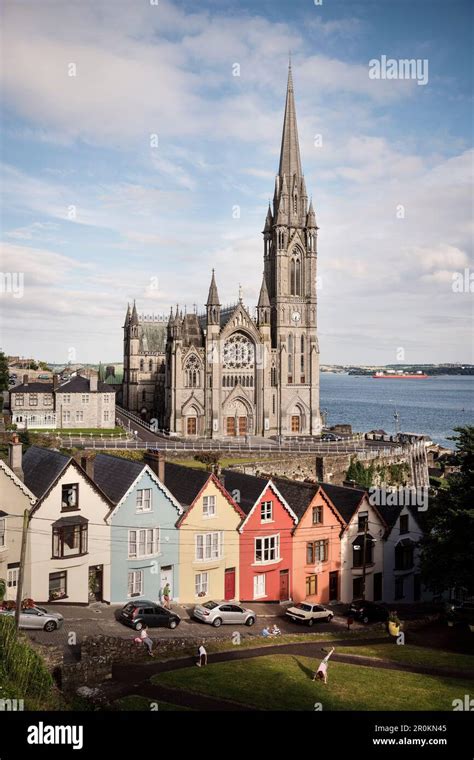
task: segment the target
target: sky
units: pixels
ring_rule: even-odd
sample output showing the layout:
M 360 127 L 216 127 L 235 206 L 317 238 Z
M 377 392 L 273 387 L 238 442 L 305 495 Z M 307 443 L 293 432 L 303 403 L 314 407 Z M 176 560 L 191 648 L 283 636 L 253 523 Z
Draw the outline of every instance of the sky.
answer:
M 258 297 L 263 267 L 262 229 L 278 166 L 289 51 L 291 55 L 303 172 L 315 207 L 318 226 L 318 328 L 322 364 L 473 362 L 472 328 L 474 279 L 472 244 L 472 3 L 461 0 L 286 0 L 173 2 L 162 0 L 2 0 L 1 271 L 2 349 L 12 355 L 31 356 L 51 362 L 121 362 L 126 302 L 136 300 L 139 313 L 167 316 L 171 305 L 203 309 L 213 267 L 222 304 L 236 301 L 241 282 L 244 301 L 252 311 Z M 370 60 L 416 59 L 428 74 L 426 85 L 413 78 L 370 78 Z

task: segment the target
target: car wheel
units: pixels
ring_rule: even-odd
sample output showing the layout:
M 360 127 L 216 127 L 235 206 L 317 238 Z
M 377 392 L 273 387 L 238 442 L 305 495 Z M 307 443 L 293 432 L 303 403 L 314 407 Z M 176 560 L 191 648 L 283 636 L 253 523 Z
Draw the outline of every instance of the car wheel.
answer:
M 46 622 L 43 630 L 47 632 L 51 632 L 57 628 L 57 624 L 53 621 L 51 620 L 47 622 Z
M 368 624 L 370 621 L 368 616 L 367 615 L 362 618 L 362 622 L 365 624 Z
M 333 618 L 333 617 L 332 613 L 330 616 L 329 614 L 326 620 L 327 623 L 331 622 Z
M 140 622 L 135 623 L 134 625 L 134 629 L 137 631 L 141 631 L 143 627 L 143 623 L 139 621 Z
M 222 623 L 222 619 L 218 617 L 213 620 L 212 625 L 215 627 L 220 627 Z
M 308 626 L 311 627 L 312 627 L 314 622 L 313 618 L 310 618 L 308 621 Z
M 170 629 L 175 629 L 177 626 L 177 622 L 175 620 L 171 620 L 173 621 L 170 621 L 169 626 Z
M 255 621 L 255 619 L 254 617 L 250 617 L 246 620 L 245 624 L 248 626 L 250 626 L 254 625 Z

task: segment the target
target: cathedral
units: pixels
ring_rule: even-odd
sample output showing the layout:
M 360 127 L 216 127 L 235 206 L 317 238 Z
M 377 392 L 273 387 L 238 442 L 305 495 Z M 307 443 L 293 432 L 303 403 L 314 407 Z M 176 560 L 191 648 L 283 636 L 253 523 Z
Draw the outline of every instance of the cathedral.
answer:
M 167 324 L 153 316 L 139 315 L 135 304 L 127 310 L 124 329 L 123 407 L 149 421 L 156 418 L 158 427 L 182 438 L 229 438 L 250 436 L 269 437 L 313 436 L 322 432 L 319 405 L 319 350 L 317 334 L 317 304 L 316 281 L 317 255 L 317 224 L 312 202 L 308 203 L 308 197 L 301 165 L 291 66 L 289 70 L 279 166 L 272 205 L 268 209 L 263 232 L 264 272 L 255 316 L 251 315 L 240 294 L 238 302 L 230 307 L 221 306 L 214 270 L 212 274 L 205 312 L 201 314 L 171 310 Z

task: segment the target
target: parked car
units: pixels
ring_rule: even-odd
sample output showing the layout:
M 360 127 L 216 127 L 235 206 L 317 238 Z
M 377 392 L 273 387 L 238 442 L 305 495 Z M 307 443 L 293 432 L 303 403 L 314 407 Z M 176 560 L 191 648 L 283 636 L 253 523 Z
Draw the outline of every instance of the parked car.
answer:
M 247 609 L 237 604 L 226 602 L 217 603 L 212 600 L 201 605 L 196 605 L 193 612 L 193 616 L 202 622 L 218 627 L 223 624 L 244 624 L 251 627 L 256 622 L 256 615 L 251 609 Z
M 134 602 L 130 602 L 122 608 L 118 617 L 119 621 L 139 631 L 146 625 L 148 627 L 167 627 L 174 630 L 179 624 L 181 620 L 179 615 L 151 601 L 141 599 Z
M 388 619 L 389 613 L 388 609 L 384 605 L 366 600 L 354 600 L 350 606 L 348 614 L 356 620 L 358 620 L 366 624 L 380 621 L 384 622 Z
M 474 601 L 470 600 L 466 600 L 464 601 L 454 601 L 446 605 L 446 617 L 449 622 L 458 623 L 464 623 L 470 625 L 474 625 Z
M 40 629 L 49 632 L 51 632 L 62 627 L 64 620 L 62 613 L 51 612 L 41 607 L 34 606 L 21 610 L 19 618 L 19 627 L 22 629 Z M 15 616 L 15 610 L 0 610 L 0 615 L 6 615 L 11 617 Z
M 321 438 L 322 441 L 328 441 L 326 442 L 333 441 L 339 441 L 343 440 L 343 437 L 339 435 L 332 433 L 324 433 Z
M 334 613 L 321 605 L 303 602 L 287 609 L 286 614 L 293 622 L 302 622 L 312 626 L 316 620 L 330 622 L 334 616 Z

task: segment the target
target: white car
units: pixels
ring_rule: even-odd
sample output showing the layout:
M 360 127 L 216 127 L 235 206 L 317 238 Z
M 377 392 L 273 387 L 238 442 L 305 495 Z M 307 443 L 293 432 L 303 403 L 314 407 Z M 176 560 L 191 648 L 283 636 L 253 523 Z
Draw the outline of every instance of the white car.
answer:
M 321 620 L 326 622 L 330 622 L 334 616 L 334 613 L 321 605 L 303 602 L 291 607 L 286 611 L 286 615 L 294 622 L 302 622 L 312 626 L 315 621 Z
M 62 627 L 64 620 L 63 615 L 58 612 L 48 612 L 45 608 L 35 606 L 30 608 L 22 609 L 19 618 L 19 625 L 20 629 L 41 629 L 47 632 L 53 631 Z M 11 617 L 15 617 L 15 611 L 11 610 L 0 610 L 0 614 L 6 616 Z

